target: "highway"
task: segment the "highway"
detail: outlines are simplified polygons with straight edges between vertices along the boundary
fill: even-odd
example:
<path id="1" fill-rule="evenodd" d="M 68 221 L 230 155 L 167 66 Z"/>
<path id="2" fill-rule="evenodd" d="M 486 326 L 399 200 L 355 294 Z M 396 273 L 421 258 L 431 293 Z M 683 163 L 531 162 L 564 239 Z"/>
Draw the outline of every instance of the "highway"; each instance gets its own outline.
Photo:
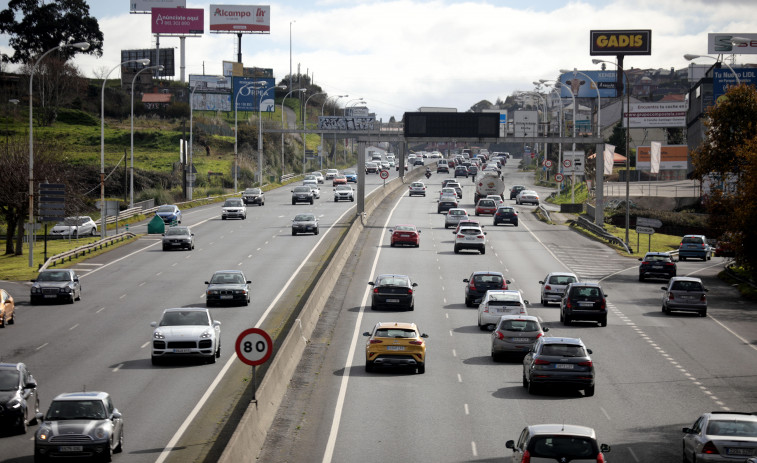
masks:
<path id="1" fill-rule="evenodd" d="M 305 262 L 317 262 L 336 239 L 337 232 L 327 230 L 355 216 L 355 202 L 334 202 L 331 181 L 321 185 L 321 198 L 312 206 L 305 204 L 292 205 L 289 186 L 267 192 L 265 206 L 248 206 L 248 220 L 221 220 L 221 203 L 183 211 L 182 225 L 190 226 L 195 234 L 195 251 L 162 251 L 160 236 L 145 236 L 133 243 L 75 265 L 82 284 L 82 300 L 71 305 L 29 305 L 28 285 L 14 285 L 12 292 L 17 302 L 17 323 L 0 332 L 0 354 L 2 362 L 25 362 L 36 379 L 43 413 L 55 395 L 66 392 L 103 390 L 109 392 L 124 417 L 125 435 L 124 454 L 114 456 L 114 461 L 155 462 L 171 456 L 176 462 L 184 459 L 165 452 L 166 447 L 214 381 L 236 358 L 233 341 L 243 329 L 254 326 L 277 298 L 280 291 Z M 204 306 L 204 281 L 209 280 L 213 270 L 240 269 L 251 281 L 252 303 L 247 307 L 213 307 L 211 315 L 221 322 L 222 355 L 216 364 L 204 365 L 193 362 L 180 362 L 155 368 L 150 361 L 151 321 L 157 321 L 164 308 Z M 33 458 L 33 434 L 38 426 L 30 426 L 27 435 L 0 436 L 0 460 L 4 462 L 31 462 Z M 297 212 L 314 211 L 320 220 L 320 234 L 291 236 L 290 222 Z M 300 282 L 308 279 L 312 267 L 307 266 L 293 281 L 290 291 L 296 291 Z M 384 182 L 375 174 L 366 178 L 366 194 Z M 198 445 L 190 435 L 191 445 L 179 445 L 174 453 Z M 142 224 L 131 228 L 137 232 L 145 232 Z M 398 174 L 391 170 L 390 180 Z"/>
<path id="2" fill-rule="evenodd" d="M 723 267 L 722 260 L 678 262 L 678 275 L 700 276 L 710 289 L 708 318 L 683 313 L 666 316 L 659 310 L 662 280 L 638 281 L 638 260 L 621 257 L 614 250 L 563 225 L 550 225 L 539 221 L 530 213 L 534 206 L 517 206 L 521 226 L 491 226 L 491 217 L 480 217 L 487 230 L 487 253 L 453 253 L 451 230 L 445 230 L 433 196 L 411 198 L 407 194 L 391 196 L 371 217 L 362 242 L 342 276 L 343 282 L 330 300 L 257 461 L 343 463 L 365 461 L 510 462 L 511 451 L 505 448 L 506 440 L 516 440 L 524 426 L 542 423 L 569 423 L 594 427 L 600 442 L 611 445 L 608 462 L 680 462 L 682 427 L 691 425 L 702 412 L 714 410 L 757 411 L 757 318 L 754 305 L 740 300 L 736 291 L 714 277 Z M 478 330 L 475 310 L 463 304 L 464 279 L 474 270 L 502 270 L 530 303 L 529 314 L 543 318 L 551 336 L 581 337 L 591 350 L 597 376 L 596 396 L 585 398 L 581 392 L 547 391 L 531 396 L 521 384 L 522 368 L 519 360 L 494 364 L 490 355 L 490 333 Z M 421 375 L 398 369 L 365 373 L 364 332 L 380 321 L 414 321 L 428 335 L 426 373 Z M 610 312 L 608 327 L 580 322 L 566 328 L 560 324 L 558 306 L 542 307 L 539 301 L 540 280 L 550 271 L 573 271 L 583 279 L 600 282 L 608 296 Z M 379 273 L 406 273 L 418 283 L 414 312 L 371 312 L 367 282 Z M 422 231 L 420 248 L 390 248 L 388 226 L 414 222 Z M 505 185 L 528 184 L 530 175 L 515 170 L 516 159 L 505 170 Z M 463 181 L 464 199 L 460 205 L 473 212 L 471 183 Z M 429 192 L 438 191 L 443 175 L 433 175 Z M 537 189 L 543 198 L 549 192 Z"/>

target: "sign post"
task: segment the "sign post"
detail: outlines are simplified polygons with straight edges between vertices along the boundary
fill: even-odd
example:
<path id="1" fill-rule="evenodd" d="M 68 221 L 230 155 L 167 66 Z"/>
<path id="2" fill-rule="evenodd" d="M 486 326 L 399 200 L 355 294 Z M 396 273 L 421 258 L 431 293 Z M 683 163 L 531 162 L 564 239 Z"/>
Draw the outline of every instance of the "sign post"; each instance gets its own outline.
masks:
<path id="1" fill-rule="evenodd" d="M 380 173 L 380 177 L 383 179 L 384 183 L 384 188 L 386 185 L 386 180 L 388 177 L 389 176 L 389 172 L 386 170 L 381 170 Z"/>
<path id="2" fill-rule="evenodd" d="M 637 217 L 636 221 L 637 243 L 637 250 L 639 247 L 640 234 L 648 234 L 648 253 L 651 249 L 651 237 L 655 232 L 654 228 L 658 228 L 662 226 L 662 222 L 660 220 L 656 219 L 641 217 Z"/>
<path id="3" fill-rule="evenodd" d="M 235 344 L 235 348 L 238 358 L 244 363 L 252 366 L 252 398 L 251 402 L 257 402 L 255 395 L 256 393 L 256 380 L 255 367 L 266 362 L 271 357 L 273 348 L 272 340 L 266 331 L 258 328 L 250 328 L 245 330 L 238 336 Z"/>

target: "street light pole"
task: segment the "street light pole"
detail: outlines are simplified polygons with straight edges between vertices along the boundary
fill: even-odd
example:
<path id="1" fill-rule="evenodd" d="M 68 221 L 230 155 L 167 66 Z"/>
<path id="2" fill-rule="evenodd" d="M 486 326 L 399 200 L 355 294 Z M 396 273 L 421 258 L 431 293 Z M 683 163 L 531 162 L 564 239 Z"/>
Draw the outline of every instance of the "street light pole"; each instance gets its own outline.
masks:
<path id="1" fill-rule="evenodd" d="M 296 22 L 296 20 L 292 20 L 289 24 L 289 48 L 290 74 L 289 72 L 290 81 L 289 88 L 293 88 L 292 63 L 292 24 Z"/>
<path id="2" fill-rule="evenodd" d="M 350 96 L 348 95 L 333 95 L 335 96 L 328 97 L 325 99 L 323 104 L 322 105 L 321 114 L 322 118 L 324 115 L 324 109 L 326 104 L 330 98 L 336 98 L 335 102 L 342 98 L 346 98 Z M 323 143 L 324 135 L 325 134 L 321 133 L 321 141 L 320 139 L 321 147 L 321 153 L 323 153 Z"/>
<path id="3" fill-rule="evenodd" d="M 130 133 L 130 188 L 130 199 L 129 208 L 134 208 L 134 84 L 139 74 L 147 70 L 157 69 L 162 72 L 164 66 L 160 65 L 156 66 L 151 66 L 145 67 L 137 72 L 132 79 L 131 90 L 131 103 L 130 118 L 131 122 Z M 190 135 L 191 133 L 191 124 L 190 126 Z M 191 192 L 189 198 L 191 200 Z"/>
<path id="4" fill-rule="evenodd" d="M 355 99 L 347 101 L 344 106 L 343 111 L 343 117 L 346 117 L 346 110 L 349 104 L 353 102 L 358 102 L 355 104 L 359 103 L 364 102 L 363 98 L 357 98 L 359 99 Z M 345 141 L 343 145 L 343 157 L 345 164 L 347 160 L 346 152 L 347 150 L 347 138 L 345 138 Z"/>
<path id="5" fill-rule="evenodd" d="M 271 90 L 277 88 L 282 89 L 286 89 L 287 87 L 283 85 L 269 88 L 262 92 L 259 99 L 259 115 L 258 119 L 259 127 L 258 146 L 259 170 L 259 185 L 262 189 L 262 173 L 263 169 L 262 162 L 263 157 L 262 156 L 263 151 L 262 136 L 262 100 L 266 93 Z"/>
<path id="6" fill-rule="evenodd" d="M 303 175 L 305 174 L 306 164 L 306 141 L 307 131 L 306 122 L 307 104 L 311 98 L 317 95 L 323 95 L 327 92 L 319 92 L 309 96 L 306 100 L 303 111 L 303 160 L 302 171 Z M 319 155 L 320 158 L 320 152 Z"/>
<path id="7" fill-rule="evenodd" d="M 29 267 L 33 267 L 34 217 L 34 192 L 33 157 L 33 79 L 34 73 L 41 60 L 50 53 L 57 50 L 62 50 L 65 48 L 76 48 L 85 51 L 90 48 L 90 44 L 86 42 L 75 43 L 58 46 L 48 50 L 40 56 L 30 70 L 29 89 L 29 228 L 28 232 L 29 252 L 29 257 L 28 262 Z"/>
<path id="8" fill-rule="evenodd" d="M 115 66 L 104 76 L 101 91 L 101 158 L 100 181 L 100 187 L 101 193 L 100 197 L 101 219 L 101 237 L 104 238 L 107 236 L 106 229 L 106 217 L 107 211 L 105 203 L 105 178 L 104 155 L 104 106 L 105 88 L 108 77 L 112 72 L 127 63 L 136 63 L 145 66 L 150 64 L 150 59 L 137 59 L 135 60 L 129 60 L 122 62 Z"/>
<path id="9" fill-rule="evenodd" d="M 285 128 L 284 123 L 284 102 L 288 96 L 295 92 L 304 92 L 307 90 L 304 88 L 295 90 L 291 90 L 286 94 L 282 100 L 281 107 L 281 126 L 282 130 Z M 281 162 L 282 176 L 284 173 L 284 134 L 282 131 L 281 136 Z"/>

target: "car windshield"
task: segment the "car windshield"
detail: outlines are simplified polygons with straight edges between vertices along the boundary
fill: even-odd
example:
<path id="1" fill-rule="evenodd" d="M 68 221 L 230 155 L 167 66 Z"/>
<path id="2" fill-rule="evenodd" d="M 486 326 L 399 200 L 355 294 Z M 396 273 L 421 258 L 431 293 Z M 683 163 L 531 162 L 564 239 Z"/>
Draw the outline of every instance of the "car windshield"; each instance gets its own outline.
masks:
<path id="1" fill-rule="evenodd" d="M 352 188 L 346 185 L 338 185 L 336 188 L 337 191 L 350 191 L 351 189 Z"/>
<path id="2" fill-rule="evenodd" d="M 261 190 L 257 188 L 253 188 L 251 189 L 246 189 L 244 193 L 249 194 L 260 194 Z"/>
<path id="3" fill-rule="evenodd" d="M 559 285 L 566 285 L 577 281 L 575 277 L 571 276 L 562 276 L 554 275 L 549 278 L 548 284 Z"/>
<path id="4" fill-rule="evenodd" d="M 700 282 L 692 281 L 675 281 L 672 285 L 671 290 L 684 291 L 702 291 L 702 285 Z"/>
<path id="5" fill-rule="evenodd" d="M 12 391 L 17 389 L 19 385 L 19 372 L 16 370 L 0 370 L 0 391 Z"/>
<path id="6" fill-rule="evenodd" d="M 525 332 L 536 332 L 540 330 L 540 326 L 536 321 L 530 320 L 504 320 L 500 325 L 500 330 L 508 331 Z"/>
<path id="7" fill-rule="evenodd" d="M 377 285 L 380 286 L 409 286 L 407 278 L 393 276 L 391 277 L 386 277 L 380 278 Z"/>
<path id="8" fill-rule="evenodd" d="M 174 206 L 160 206 L 157 210 L 157 212 L 174 212 Z"/>
<path id="9" fill-rule="evenodd" d="M 751 421 L 743 421 L 731 420 L 727 421 L 719 420 L 714 421 L 710 421 L 707 426 L 706 434 L 710 436 L 715 435 L 724 436 L 757 438 L 757 422 Z"/>
<path id="10" fill-rule="evenodd" d="M 347 171 L 346 170 L 345 175 L 349 175 L 352 176 L 357 174 L 353 171 Z"/>
<path id="11" fill-rule="evenodd" d="M 590 438 L 578 436 L 536 436 L 532 441 L 532 448 L 530 452 L 532 457 L 553 459 L 557 461 L 567 461 L 571 459 L 584 458 L 594 458 L 597 454 L 596 444 Z"/>
<path id="12" fill-rule="evenodd" d="M 546 355 L 568 357 L 582 357 L 586 356 L 585 352 L 583 347 L 579 345 L 565 344 L 546 344 L 542 346 L 541 355 Z"/>
<path id="13" fill-rule="evenodd" d="M 172 227 L 167 229 L 165 235 L 189 235 L 189 230 L 186 228 L 182 228 Z"/>
<path id="14" fill-rule="evenodd" d="M 294 192 L 309 192 L 311 191 L 310 187 L 306 186 L 299 186 L 294 189 Z"/>
<path id="15" fill-rule="evenodd" d="M 78 401 L 66 400 L 52 402 L 46 416 L 45 420 L 103 420 L 107 418 L 105 407 L 101 401 L 89 400 L 80 400 Z"/>
<path id="16" fill-rule="evenodd" d="M 160 322 L 159 326 L 209 326 L 209 319 L 206 313 L 202 311 L 169 311 L 164 314 Z"/>
<path id="17" fill-rule="evenodd" d="M 241 274 L 237 273 L 217 273 L 212 276 L 210 283 L 213 284 L 241 284 L 245 283 L 244 278 Z"/>
<path id="18" fill-rule="evenodd" d="M 417 333 L 415 330 L 409 329 L 391 328 L 393 329 L 380 329 L 376 330 L 374 337 L 395 338 L 417 338 Z"/>
<path id="19" fill-rule="evenodd" d="M 238 207 L 243 205 L 243 203 L 241 199 L 227 199 L 224 203 L 224 207 Z"/>
<path id="20" fill-rule="evenodd" d="M 70 273 L 67 271 L 44 271 L 37 276 L 37 281 L 70 281 Z"/>
<path id="21" fill-rule="evenodd" d="M 448 214 L 454 216 L 463 216 L 467 215 L 467 212 L 463 210 L 450 210 Z"/>
<path id="22" fill-rule="evenodd" d="M 310 214 L 300 214 L 296 216 L 295 217 L 294 221 L 300 222 L 305 221 L 314 221 L 315 219 L 314 215 Z"/>

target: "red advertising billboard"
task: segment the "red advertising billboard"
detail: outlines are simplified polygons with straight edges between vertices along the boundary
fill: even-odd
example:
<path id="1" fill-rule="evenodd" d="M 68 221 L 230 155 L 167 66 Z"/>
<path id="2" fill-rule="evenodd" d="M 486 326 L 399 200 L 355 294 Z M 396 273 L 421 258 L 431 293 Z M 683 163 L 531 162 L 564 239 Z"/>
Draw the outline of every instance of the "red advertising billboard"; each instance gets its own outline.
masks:
<path id="1" fill-rule="evenodd" d="M 152 8 L 151 13 L 152 34 L 175 35 L 192 35 L 204 33 L 204 9 L 175 8 Z"/>
<path id="2" fill-rule="evenodd" d="M 211 4 L 209 12 L 210 20 L 210 32 L 243 33 L 270 33 L 270 5 L 215 5 Z"/>

